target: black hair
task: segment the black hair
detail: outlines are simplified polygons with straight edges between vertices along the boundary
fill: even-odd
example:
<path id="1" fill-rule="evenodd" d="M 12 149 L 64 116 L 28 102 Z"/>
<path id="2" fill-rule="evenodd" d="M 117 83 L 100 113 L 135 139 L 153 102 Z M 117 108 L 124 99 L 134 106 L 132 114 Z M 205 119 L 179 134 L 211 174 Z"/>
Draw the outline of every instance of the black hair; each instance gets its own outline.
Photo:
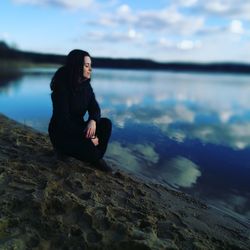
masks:
<path id="1" fill-rule="evenodd" d="M 86 81 L 83 76 L 83 69 L 84 59 L 85 55 L 90 57 L 89 53 L 85 51 L 77 49 L 73 49 L 67 56 L 65 65 L 59 68 L 54 75 L 51 81 L 50 86 L 51 90 L 53 91 L 57 89 L 59 84 L 66 83 L 71 90 L 73 90 L 77 89 L 77 88 L 81 82 Z"/>

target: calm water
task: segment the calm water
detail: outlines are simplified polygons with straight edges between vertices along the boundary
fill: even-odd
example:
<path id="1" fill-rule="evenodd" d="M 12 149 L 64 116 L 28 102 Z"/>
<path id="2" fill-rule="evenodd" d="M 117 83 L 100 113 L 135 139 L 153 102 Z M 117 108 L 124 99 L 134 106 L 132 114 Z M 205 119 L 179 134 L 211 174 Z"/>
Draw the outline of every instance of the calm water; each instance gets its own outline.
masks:
<path id="1" fill-rule="evenodd" d="M 241 217 L 246 221 L 250 222 L 250 76 L 245 76 L 214 74 L 177 73 L 119 70 L 105 70 L 95 69 L 92 84 L 102 110 L 102 115 L 111 118 L 114 126 L 112 135 L 106 158 L 118 166 L 146 178 L 166 184 L 189 193 L 219 208 Z M 0 112 L 22 123 L 32 126 L 41 131 L 47 132 L 47 127 L 51 114 L 51 105 L 49 83 L 55 69 L 36 69 L 27 72 L 20 78 L 7 82 L 2 82 L 0 86 Z"/>

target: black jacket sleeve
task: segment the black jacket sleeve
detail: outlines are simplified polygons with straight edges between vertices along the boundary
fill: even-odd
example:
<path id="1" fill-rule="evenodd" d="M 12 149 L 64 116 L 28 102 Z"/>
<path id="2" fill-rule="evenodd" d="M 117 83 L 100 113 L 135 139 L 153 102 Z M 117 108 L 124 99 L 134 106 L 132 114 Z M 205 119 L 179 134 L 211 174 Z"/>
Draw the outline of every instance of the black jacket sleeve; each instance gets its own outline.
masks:
<path id="1" fill-rule="evenodd" d="M 99 105 L 97 101 L 96 100 L 95 95 L 93 91 L 92 87 L 90 87 L 90 101 L 88 105 L 88 107 L 89 119 L 87 120 L 94 120 L 98 123 L 100 121 L 101 113 Z"/>
<path id="2" fill-rule="evenodd" d="M 60 131 L 60 132 L 65 133 L 70 135 L 83 136 L 84 132 L 84 127 L 79 124 L 73 121 L 70 116 L 69 99 L 69 90 L 62 84 L 57 90 L 52 93 L 53 107 L 53 117 L 54 115 L 56 121 L 57 127 Z"/>

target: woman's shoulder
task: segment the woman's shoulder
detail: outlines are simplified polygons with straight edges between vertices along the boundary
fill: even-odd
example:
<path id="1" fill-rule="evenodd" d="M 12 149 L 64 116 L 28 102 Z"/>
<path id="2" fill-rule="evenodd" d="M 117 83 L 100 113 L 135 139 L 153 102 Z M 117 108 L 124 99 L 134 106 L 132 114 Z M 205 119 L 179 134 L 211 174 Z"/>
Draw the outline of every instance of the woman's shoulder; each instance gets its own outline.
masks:
<path id="1" fill-rule="evenodd" d="M 55 73 L 53 78 L 55 78 L 55 80 L 59 80 L 60 82 L 60 80 L 66 82 L 68 74 L 67 70 L 65 66 L 63 66 L 59 68 L 58 69 Z"/>
<path id="2" fill-rule="evenodd" d="M 63 89 L 67 88 L 67 82 L 68 76 L 67 71 L 65 66 L 63 66 L 59 68 L 55 73 L 51 81 L 51 82 L 50 86 L 52 91 Z"/>

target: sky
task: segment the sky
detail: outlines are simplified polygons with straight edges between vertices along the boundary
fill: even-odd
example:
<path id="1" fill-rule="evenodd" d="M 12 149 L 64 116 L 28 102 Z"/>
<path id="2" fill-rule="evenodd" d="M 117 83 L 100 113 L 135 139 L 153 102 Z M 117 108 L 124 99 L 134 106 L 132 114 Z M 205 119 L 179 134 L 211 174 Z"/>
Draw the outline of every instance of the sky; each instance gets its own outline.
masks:
<path id="1" fill-rule="evenodd" d="M 88 51 L 93 57 L 132 58 L 150 59 L 162 62 L 176 61 L 195 62 L 241 62 L 250 63 L 250 0 L 160 0 L 156 1 L 148 0 L 129 0 L 123 1 L 115 0 L 2 0 L 0 4 L 0 40 L 6 41 L 10 45 L 26 51 L 61 54 L 68 54 L 70 50 L 78 48 Z"/>

